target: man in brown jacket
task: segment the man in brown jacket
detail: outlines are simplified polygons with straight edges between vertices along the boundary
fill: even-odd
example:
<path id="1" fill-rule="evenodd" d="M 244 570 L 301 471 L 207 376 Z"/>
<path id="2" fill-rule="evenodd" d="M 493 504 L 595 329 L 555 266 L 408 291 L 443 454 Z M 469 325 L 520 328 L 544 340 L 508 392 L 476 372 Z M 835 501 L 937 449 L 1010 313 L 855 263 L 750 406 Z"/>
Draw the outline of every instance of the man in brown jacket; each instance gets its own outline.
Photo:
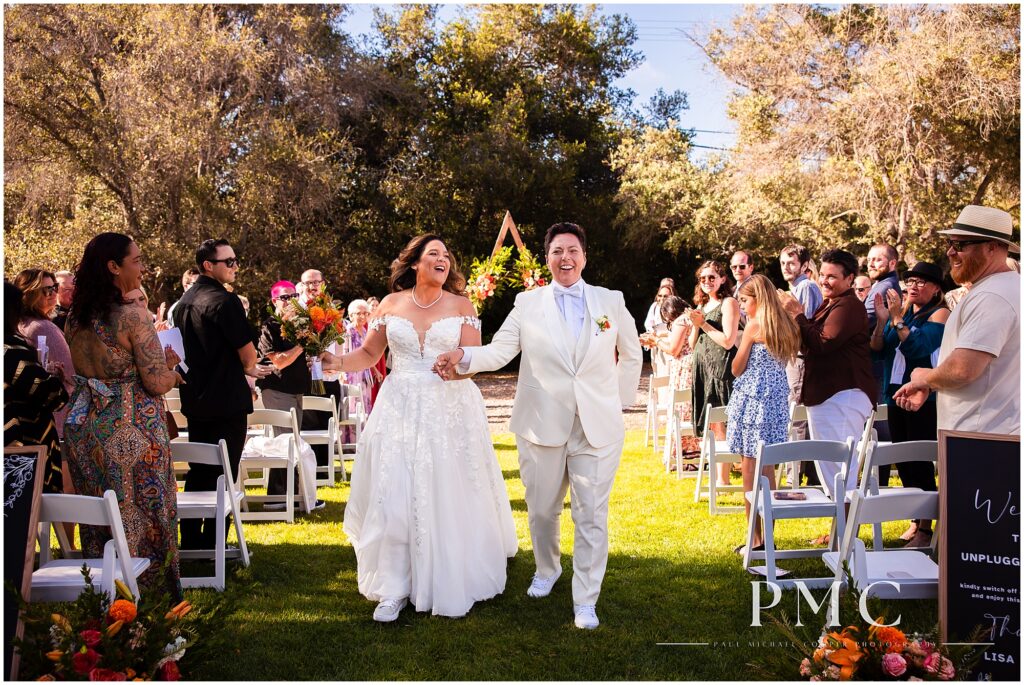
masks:
<path id="1" fill-rule="evenodd" d="M 868 320 L 864 304 L 856 297 L 852 286 L 858 271 L 857 259 L 850 253 L 842 250 L 829 250 L 822 254 L 819 283 L 825 301 L 808 320 L 800 303 L 789 294 L 781 294 L 784 307 L 800 327 L 805 368 L 801 400 L 807 408 L 810 439 L 844 441 L 849 437 L 858 438 L 874 405 L 872 400 L 878 396 L 878 387 L 871 370 Z M 840 468 L 836 463 L 817 463 L 822 485 L 832 495 L 833 481 Z M 853 490 L 856 486 L 856 476 L 850 473 L 846 487 Z"/>

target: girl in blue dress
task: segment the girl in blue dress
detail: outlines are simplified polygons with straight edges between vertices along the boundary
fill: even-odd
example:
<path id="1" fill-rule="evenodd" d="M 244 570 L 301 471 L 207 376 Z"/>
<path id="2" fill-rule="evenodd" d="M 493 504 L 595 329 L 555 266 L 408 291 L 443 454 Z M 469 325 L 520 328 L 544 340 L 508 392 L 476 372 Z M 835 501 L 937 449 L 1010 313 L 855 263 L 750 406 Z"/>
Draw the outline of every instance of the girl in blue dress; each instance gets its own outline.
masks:
<path id="1" fill-rule="evenodd" d="M 799 329 L 794 321 L 783 309 L 773 285 L 765 276 L 755 274 L 745 282 L 738 292 L 739 303 L 748 319 L 731 368 L 735 379 L 727 410 L 728 415 L 727 442 L 731 452 L 743 455 L 742 472 L 744 492 L 752 491 L 754 483 L 758 442 L 768 445 L 784 442 L 787 438 L 789 388 L 785 368 L 788 361 L 795 357 L 800 347 Z M 758 520 L 754 538 L 755 549 L 763 546 L 762 528 Z M 774 489 L 774 469 L 765 466 L 764 473 Z M 745 498 L 745 510 L 749 520 L 750 503 Z"/>

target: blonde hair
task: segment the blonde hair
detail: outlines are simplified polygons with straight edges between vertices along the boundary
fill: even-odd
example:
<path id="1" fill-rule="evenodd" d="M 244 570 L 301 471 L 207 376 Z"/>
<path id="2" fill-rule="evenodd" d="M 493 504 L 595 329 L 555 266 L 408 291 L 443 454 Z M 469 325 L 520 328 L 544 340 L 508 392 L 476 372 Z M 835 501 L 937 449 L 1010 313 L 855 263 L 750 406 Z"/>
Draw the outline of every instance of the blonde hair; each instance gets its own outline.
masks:
<path id="1" fill-rule="evenodd" d="M 800 348 L 800 334 L 798 326 L 783 308 L 775 288 L 769 279 L 759 274 L 753 274 L 741 287 L 738 294 L 755 299 L 758 305 L 755 317 L 761 324 L 763 338 L 767 349 L 772 356 L 782 363 L 787 363 L 796 356 Z"/>

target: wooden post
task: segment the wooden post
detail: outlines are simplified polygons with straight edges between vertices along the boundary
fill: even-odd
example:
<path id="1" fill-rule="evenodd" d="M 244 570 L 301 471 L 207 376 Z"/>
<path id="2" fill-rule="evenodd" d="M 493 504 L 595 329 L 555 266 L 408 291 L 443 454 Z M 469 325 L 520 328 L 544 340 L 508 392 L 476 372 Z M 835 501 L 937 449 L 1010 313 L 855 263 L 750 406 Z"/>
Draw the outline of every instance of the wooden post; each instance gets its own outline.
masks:
<path id="1" fill-rule="evenodd" d="M 507 210 L 502 223 L 491 257 L 493 259 L 501 249 L 508 233 L 511 233 L 514 243 L 521 253 L 525 248 L 519 232 L 509 211 Z"/>

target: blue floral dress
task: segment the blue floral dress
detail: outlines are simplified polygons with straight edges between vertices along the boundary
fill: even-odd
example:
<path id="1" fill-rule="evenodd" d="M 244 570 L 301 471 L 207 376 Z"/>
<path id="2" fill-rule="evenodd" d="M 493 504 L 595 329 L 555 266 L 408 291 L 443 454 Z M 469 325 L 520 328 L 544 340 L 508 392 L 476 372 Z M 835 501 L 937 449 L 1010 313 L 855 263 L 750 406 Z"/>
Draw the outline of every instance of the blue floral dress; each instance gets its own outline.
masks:
<path id="1" fill-rule="evenodd" d="M 734 382 L 727 410 L 728 417 L 727 440 L 730 452 L 755 458 L 759 440 L 768 445 L 785 442 L 787 438 L 789 388 L 784 365 L 771 355 L 763 343 L 753 343 L 745 371 Z"/>

